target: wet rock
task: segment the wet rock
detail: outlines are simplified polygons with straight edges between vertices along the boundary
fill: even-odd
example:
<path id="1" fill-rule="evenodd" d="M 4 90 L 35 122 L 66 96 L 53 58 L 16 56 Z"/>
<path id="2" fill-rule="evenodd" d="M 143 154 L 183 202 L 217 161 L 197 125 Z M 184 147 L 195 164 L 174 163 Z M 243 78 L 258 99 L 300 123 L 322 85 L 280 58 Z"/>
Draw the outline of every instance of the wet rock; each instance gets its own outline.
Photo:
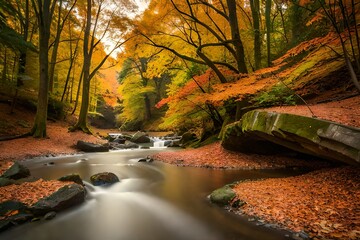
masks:
<path id="1" fill-rule="evenodd" d="M 236 197 L 236 193 L 233 191 L 232 186 L 234 185 L 230 184 L 227 184 L 229 185 L 226 185 L 221 188 L 215 190 L 210 194 L 210 198 L 211 202 L 221 206 L 226 206 L 230 204 L 232 200 Z"/>
<path id="2" fill-rule="evenodd" d="M 30 177 L 30 173 L 29 169 L 22 165 L 17 162 L 15 162 L 12 166 L 1 175 L 2 178 L 14 179 L 15 180 L 28 177 L 29 175 Z"/>
<path id="3" fill-rule="evenodd" d="M 360 129 L 343 125 L 328 121 L 296 115 L 254 110 L 243 115 L 241 120 L 227 126 L 225 132 L 222 142 L 223 147 L 231 150 L 246 151 L 251 149 L 251 151 L 262 149 L 266 147 L 268 143 L 275 144 L 299 152 L 319 157 L 330 160 L 343 162 L 354 165 L 360 165 Z"/>
<path id="4" fill-rule="evenodd" d="M 26 205 L 20 202 L 9 200 L 11 201 L 7 201 L 0 203 L 0 218 L 4 218 L 0 223 L 0 231 L 8 228 L 15 224 L 18 224 L 23 223 L 29 220 L 33 217 L 33 215 L 28 209 Z M 13 224 L 9 224 L 10 221 Z"/>
<path id="5" fill-rule="evenodd" d="M 15 181 L 11 179 L 0 177 L 0 187 L 2 187 L 16 183 L 15 182 Z"/>
<path id="6" fill-rule="evenodd" d="M 73 173 L 73 174 L 66 175 L 59 178 L 58 180 L 61 181 L 71 181 L 73 182 L 84 186 L 84 184 L 79 174 L 77 174 Z"/>
<path id="7" fill-rule="evenodd" d="M 140 158 L 136 161 L 141 162 L 149 162 L 147 163 L 152 162 L 154 161 L 151 157 L 147 156 L 146 158 Z"/>
<path id="8" fill-rule="evenodd" d="M 14 223 L 12 221 L 8 220 L 0 220 L 0 232 L 4 231 L 12 227 L 13 225 L 14 227 Z"/>
<path id="9" fill-rule="evenodd" d="M 44 220 L 50 220 L 54 218 L 55 218 L 57 213 L 54 211 L 50 212 L 49 211 L 46 215 L 45 213 Z"/>
<path id="10" fill-rule="evenodd" d="M 107 145 L 96 144 L 79 140 L 77 143 L 76 147 L 81 151 L 88 152 L 105 152 L 109 151 L 109 146 Z"/>
<path id="11" fill-rule="evenodd" d="M 130 140 L 131 142 L 136 143 L 150 143 L 151 141 L 151 140 L 147 135 L 146 133 L 138 131 L 138 132 L 135 133 Z"/>
<path id="12" fill-rule="evenodd" d="M 91 176 L 90 179 L 91 183 L 95 186 L 107 185 L 115 183 L 120 181 L 118 177 L 113 173 L 109 172 L 102 172 L 104 173 L 99 173 Z"/>
<path id="13" fill-rule="evenodd" d="M 63 187 L 54 193 L 47 197 L 41 199 L 30 208 L 32 212 L 36 215 L 43 215 L 49 212 L 55 211 L 56 212 L 61 211 L 68 208 L 79 204 L 84 202 L 85 196 L 85 189 L 83 186 L 74 183 Z"/>
<path id="14" fill-rule="evenodd" d="M 127 139 L 120 137 L 118 137 L 111 142 L 115 143 L 124 144 L 126 140 Z"/>

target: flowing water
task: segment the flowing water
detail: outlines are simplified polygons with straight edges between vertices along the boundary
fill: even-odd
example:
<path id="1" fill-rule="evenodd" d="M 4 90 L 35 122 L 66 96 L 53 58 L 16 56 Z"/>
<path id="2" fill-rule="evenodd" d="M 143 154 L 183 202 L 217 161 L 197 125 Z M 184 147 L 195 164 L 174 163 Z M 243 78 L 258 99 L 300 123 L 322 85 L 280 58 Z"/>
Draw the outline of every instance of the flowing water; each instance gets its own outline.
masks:
<path id="1" fill-rule="evenodd" d="M 24 163 L 30 170 L 33 176 L 48 179 L 56 179 L 69 173 L 79 173 L 84 180 L 88 182 L 92 174 L 107 171 L 115 173 L 122 181 L 107 187 L 95 187 L 86 182 L 88 193 L 85 203 L 58 214 L 54 220 L 28 223 L 11 229 L 0 234 L 0 239 L 48 240 L 177 240 L 186 240 L 259 239 L 263 240 L 278 239 L 290 239 L 282 232 L 256 225 L 243 217 L 237 216 L 209 203 L 207 196 L 215 189 L 238 180 L 285 176 L 292 174 L 287 171 L 256 171 L 220 170 L 174 166 L 157 162 L 147 163 L 138 163 L 135 159 L 141 157 L 168 150 L 161 148 L 153 148 L 149 150 L 125 150 L 117 152 L 89 154 L 51 158 L 41 158 L 29 160 Z"/>

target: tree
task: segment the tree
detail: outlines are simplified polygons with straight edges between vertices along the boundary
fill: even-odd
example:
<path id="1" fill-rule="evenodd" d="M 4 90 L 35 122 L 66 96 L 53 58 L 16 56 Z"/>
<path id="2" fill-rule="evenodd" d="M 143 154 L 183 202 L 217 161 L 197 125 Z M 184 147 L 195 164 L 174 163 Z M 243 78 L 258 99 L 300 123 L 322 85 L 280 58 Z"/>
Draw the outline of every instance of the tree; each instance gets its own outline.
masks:
<path id="1" fill-rule="evenodd" d="M 359 3 L 356 10 L 355 5 L 355 0 L 347 1 L 340 0 L 336 0 L 332 2 L 329 1 L 328 3 L 318 0 L 324 13 L 329 20 L 331 24 L 339 38 L 342 49 L 344 59 L 350 75 L 352 81 L 354 85 L 360 93 L 360 84 L 350 58 L 346 45 L 346 38 L 345 34 L 347 34 L 348 40 L 349 38 L 352 55 L 353 60 L 359 72 L 360 72 L 360 66 L 359 62 L 360 54 L 360 50 L 358 49 L 359 56 L 356 56 L 351 29 L 353 23 L 355 30 L 355 39 L 357 47 L 359 48 L 360 43 L 356 22 L 356 14 L 359 10 Z"/>
<path id="2" fill-rule="evenodd" d="M 58 12 L 55 37 L 52 44 L 52 48 L 50 64 L 49 71 L 49 90 L 52 94 L 53 90 L 54 76 L 56 63 L 58 54 L 58 50 L 60 42 L 60 37 L 67 19 L 72 11 L 76 4 L 77 0 L 73 0 L 75 1 L 70 5 L 70 1 L 64 6 L 63 0 L 59 0 L 58 8 Z M 68 10 L 62 18 L 63 10 L 64 9 Z"/>
<path id="3" fill-rule="evenodd" d="M 118 40 L 114 43 L 112 48 L 108 52 L 99 62 L 95 67 L 91 68 L 93 54 L 97 48 L 101 46 L 101 41 L 105 39 L 106 35 L 110 34 L 111 26 L 113 31 L 117 29 L 111 25 L 113 20 L 117 20 L 120 28 L 123 27 L 122 23 L 118 21 L 121 20 L 120 15 L 116 16 L 118 9 L 118 5 L 114 8 L 115 1 L 108 6 L 105 4 L 110 3 L 105 0 L 99 0 L 93 3 L 91 0 L 87 0 L 85 10 L 85 27 L 83 45 L 83 54 L 82 79 L 82 97 L 79 117 L 77 123 L 69 129 L 73 131 L 77 130 L 81 130 L 86 133 L 91 133 L 91 132 L 87 124 L 87 119 L 89 107 L 90 93 L 90 85 L 91 81 L 97 72 L 103 65 L 115 50 L 117 49 L 129 39 L 123 41 L 122 36 L 115 36 Z M 92 6 L 96 7 L 94 19 L 92 15 Z M 134 6 L 122 5 L 131 8 Z M 101 18 L 102 15 L 105 18 Z"/>
<path id="4" fill-rule="evenodd" d="M 271 66 L 271 30 L 272 32 L 271 25 L 271 10 L 272 0 L 266 0 L 265 13 L 266 31 L 266 36 L 267 54 L 267 66 Z"/>
<path id="5" fill-rule="evenodd" d="M 170 5 L 176 14 L 166 14 L 172 10 L 167 9 L 160 18 L 170 18 L 165 22 L 170 22 L 171 25 L 162 26 L 154 33 L 146 34 L 142 33 L 153 46 L 165 49 L 180 58 L 197 64 L 201 64 L 209 66 L 223 83 L 228 82 L 221 72 L 218 66 L 223 66 L 237 72 L 247 73 L 245 61 L 245 55 L 238 27 L 235 0 L 228 0 L 229 7 L 222 1 L 217 1 L 214 4 L 204 0 L 193 0 L 181 1 L 169 0 Z M 219 50 L 213 51 L 220 48 L 224 48 L 227 53 L 230 53 L 231 59 L 222 61 L 214 56 Z M 186 50 L 192 49 L 192 53 L 184 53 L 184 43 L 187 47 Z M 182 49 L 177 49 L 176 45 L 181 42 Z M 230 33 L 226 30 L 230 28 Z M 226 27 L 222 27 L 223 23 Z M 167 42 L 163 42 L 164 38 Z"/>
<path id="6" fill-rule="evenodd" d="M 261 65 L 261 46 L 260 27 L 260 4 L 259 0 L 250 0 L 250 4 L 251 8 L 253 22 L 254 36 L 254 56 L 255 66 L 255 70 L 260 69 Z"/>
<path id="7" fill-rule="evenodd" d="M 43 138 L 47 136 L 46 131 L 47 112 L 48 106 L 49 74 L 48 76 L 49 62 L 48 56 L 49 50 L 50 28 L 51 24 L 56 3 L 56 0 L 49 1 L 35 0 L 31 0 L 34 9 L 38 19 L 39 31 L 39 63 L 40 71 L 39 84 L 38 97 L 37 110 L 33 127 L 31 133 L 34 137 L 38 137 Z"/>

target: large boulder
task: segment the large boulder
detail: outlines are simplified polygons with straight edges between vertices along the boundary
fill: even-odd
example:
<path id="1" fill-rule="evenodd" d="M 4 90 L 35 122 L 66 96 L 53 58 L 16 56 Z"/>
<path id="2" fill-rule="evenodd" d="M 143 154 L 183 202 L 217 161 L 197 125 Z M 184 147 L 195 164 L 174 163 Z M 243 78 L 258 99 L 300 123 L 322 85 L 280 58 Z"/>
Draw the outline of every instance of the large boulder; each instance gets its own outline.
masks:
<path id="1" fill-rule="evenodd" d="M 107 185 L 115 183 L 120 181 L 118 177 L 113 173 L 109 172 L 104 172 L 102 173 L 98 173 L 94 175 L 93 174 L 90 178 L 91 183 L 96 186 Z"/>
<path id="2" fill-rule="evenodd" d="M 147 135 L 146 133 L 138 131 L 138 132 L 135 133 L 130 140 L 131 142 L 136 143 L 150 143 L 151 141 L 151 140 Z"/>
<path id="3" fill-rule="evenodd" d="M 86 152 L 108 152 L 109 150 L 109 146 L 107 145 L 96 144 L 79 140 L 77 143 L 76 147 L 81 151 Z"/>
<path id="4" fill-rule="evenodd" d="M 15 180 L 28 177 L 30 176 L 30 172 L 29 169 L 22 165 L 17 162 L 15 162 L 12 166 L 1 175 L 2 178 L 14 179 Z"/>
<path id="5" fill-rule="evenodd" d="M 343 162 L 354 165 L 360 165 L 360 129 L 342 125 L 337 123 L 324 120 L 296 115 L 255 110 L 245 114 L 240 121 L 234 123 L 227 126 L 222 142 L 223 147 L 233 150 L 247 151 L 265 148 L 268 143 L 279 145 L 296 151 L 330 160 Z"/>
<path id="6" fill-rule="evenodd" d="M 56 212 L 61 211 L 68 208 L 81 203 L 85 201 L 85 188 L 81 185 L 74 183 L 65 186 L 60 189 L 49 196 L 41 199 L 36 203 L 30 207 L 31 212 L 32 212 L 36 215 L 44 215 L 49 212 L 55 211 Z"/>

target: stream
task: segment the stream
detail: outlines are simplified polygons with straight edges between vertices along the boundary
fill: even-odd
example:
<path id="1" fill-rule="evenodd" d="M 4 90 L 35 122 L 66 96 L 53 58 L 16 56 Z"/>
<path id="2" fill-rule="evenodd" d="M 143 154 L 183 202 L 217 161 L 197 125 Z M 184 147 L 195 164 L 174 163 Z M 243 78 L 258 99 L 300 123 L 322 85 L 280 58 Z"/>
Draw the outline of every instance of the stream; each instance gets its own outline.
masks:
<path id="1" fill-rule="evenodd" d="M 55 219 L 48 221 L 43 220 L 24 224 L 11 229 L 0 234 L 0 239 L 5 240 L 58 240 L 163 240 L 208 240 L 255 239 L 268 240 L 289 239 L 288 233 L 262 226 L 258 226 L 244 217 L 238 216 L 212 204 L 208 201 L 207 196 L 215 189 L 238 180 L 289 176 L 297 173 L 286 170 L 264 170 L 260 171 L 238 170 L 218 170 L 202 168 L 179 167 L 159 162 L 143 163 L 138 163 L 136 159 L 171 149 L 161 148 L 127 150 L 105 153 L 97 153 L 47 158 L 36 158 L 23 162 L 30 170 L 32 175 L 48 180 L 55 179 L 70 173 L 78 173 L 86 183 L 88 193 L 85 203 L 58 214 Z M 95 187 L 88 183 L 91 175 L 106 171 L 113 172 L 119 177 L 120 182 L 107 187 Z"/>

